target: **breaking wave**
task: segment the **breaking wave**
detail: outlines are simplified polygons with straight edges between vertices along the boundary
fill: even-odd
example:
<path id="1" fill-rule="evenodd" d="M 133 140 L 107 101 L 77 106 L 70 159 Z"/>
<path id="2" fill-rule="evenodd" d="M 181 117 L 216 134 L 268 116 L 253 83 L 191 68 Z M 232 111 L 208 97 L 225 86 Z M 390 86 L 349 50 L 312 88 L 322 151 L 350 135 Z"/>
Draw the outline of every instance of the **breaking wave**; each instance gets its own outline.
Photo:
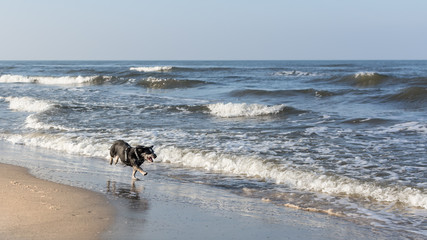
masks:
<path id="1" fill-rule="evenodd" d="M 338 79 L 334 78 L 333 80 L 339 82 L 348 84 L 353 85 L 357 87 L 372 87 L 377 86 L 384 83 L 386 79 L 390 78 L 389 76 L 381 74 L 374 72 L 360 72 L 353 74 L 338 78 Z"/>
<path id="2" fill-rule="evenodd" d="M 150 66 L 148 67 L 132 67 L 128 70 L 134 71 L 143 72 L 161 72 L 170 71 L 174 68 L 171 66 Z"/>
<path id="3" fill-rule="evenodd" d="M 71 85 L 93 83 L 101 83 L 107 81 L 112 78 L 108 76 L 63 76 L 59 77 L 47 76 L 33 76 L 11 75 L 0 75 L 0 83 L 33 83 L 51 85 Z"/>
<path id="4" fill-rule="evenodd" d="M 229 174 L 243 175 L 252 178 L 256 178 L 264 180 L 273 181 L 277 184 L 284 184 L 296 189 L 307 191 L 325 193 L 335 195 L 342 195 L 355 196 L 372 199 L 382 202 L 400 202 L 410 206 L 425 208 L 427 209 L 427 195 L 424 191 L 415 188 L 400 186 L 387 186 L 372 182 L 366 182 L 346 177 L 320 174 L 305 171 L 292 168 L 286 168 L 272 162 L 265 161 L 257 157 L 249 156 L 241 156 L 192 150 L 184 150 L 171 146 L 166 147 L 160 147 L 156 150 L 162 162 L 177 164 L 186 167 L 197 168 L 212 172 L 219 172 Z"/>
<path id="5" fill-rule="evenodd" d="M 35 114 L 32 114 L 28 116 L 25 121 L 25 127 L 30 129 L 43 130 L 54 130 L 52 129 L 63 131 L 74 131 L 77 129 L 73 128 L 70 128 L 59 125 L 43 123 L 44 122 L 40 121 L 39 120 Z"/>
<path id="6" fill-rule="evenodd" d="M 199 86 L 204 84 L 208 84 L 208 82 L 196 80 L 180 80 L 169 78 L 161 78 L 149 77 L 149 78 L 142 80 L 137 83 L 140 87 L 141 86 L 148 88 L 161 89 L 183 88 L 189 88 Z"/>
<path id="7" fill-rule="evenodd" d="M 102 139 L 98 139 L 90 137 L 79 136 L 71 137 L 70 136 L 52 135 L 40 133 L 29 133 L 25 134 L 0 134 L 0 137 L 9 142 L 16 144 L 25 145 L 35 147 L 40 147 L 57 151 L 73 154 L 81 155 L 85 156 L 94 157 L 106 158 L 107 154 L 105 149 L 109 149 L 109 145 Z"/>
<path id="8" fill-rule="evenodd" d="M 272 181 L 277 184 L 285 185 L 298 190 L 323 193 L 339 196 L 350 196 L 371 199 L 381 202 L 398 202 L 410 206 L 423 208 L 427 209 L 427 195 L 424 190 L 415 188 L 395 185 L 385 185 L 374 182 L 364 181 L 341 176 L 320 174 L 310 171 L 306 171 L 290 167 L 286 167 L 274 162 L 267 161 L 255 156 L 243 156 L 190 149 L 182 149 L 172 146 L 160 146 L 155 149 L 159 156 L 158 160 L 165 163 L 175 164 L 187 167 L 202 169 L 205 171 L 239 175 L 266 181 Z M 0 134 L 0 138 L 12 143 L 44 148 L 75 154 L 93 157 L 107 158 L 108 153 L 109 143 L 102 138 L 85 136 L 51 135 L 40 133 L 29 133 L 25 134 Z"/>
<path id="9" fill-rule="evenodd" d="M 286 106 L 282 104 L 280 105 L 269 106 L 258 104 L 234 103 L 217 103 L 215 104 L 211 104 L 207 105 L 208 108 L 211 114 L 215 116 L 224 118 L 245 117 L 252 117 L 278 114 L 284 110 Z"/>
<path id="10" fill-rule="evenodd" d="M 7 102 L 9 102 L 9 109 L 17 111 L 28 112 L 42 112 L 46 111 L 50 109 L 55 105 L 50 102 L 44 100 L 40 100 L 29 97 L 0 97 L 0 99 L 4 99 Z"/>

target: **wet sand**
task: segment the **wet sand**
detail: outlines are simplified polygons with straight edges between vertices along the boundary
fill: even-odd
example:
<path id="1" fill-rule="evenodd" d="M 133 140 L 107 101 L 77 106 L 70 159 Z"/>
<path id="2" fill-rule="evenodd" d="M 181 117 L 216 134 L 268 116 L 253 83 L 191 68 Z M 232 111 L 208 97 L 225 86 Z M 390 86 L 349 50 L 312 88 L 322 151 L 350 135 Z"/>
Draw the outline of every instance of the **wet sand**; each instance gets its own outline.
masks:
<path id="1" fill-rule="evenodd" d="M 0 164 L 0 239 L 100 239 L 103 233 L 111 226 L 114 221 L 114 209 L 109 203 L 106 197 L 100 194 L 83 189 L 38 179 L 29 174 L 27 170 L 23 168 L 5 164 Z"/>

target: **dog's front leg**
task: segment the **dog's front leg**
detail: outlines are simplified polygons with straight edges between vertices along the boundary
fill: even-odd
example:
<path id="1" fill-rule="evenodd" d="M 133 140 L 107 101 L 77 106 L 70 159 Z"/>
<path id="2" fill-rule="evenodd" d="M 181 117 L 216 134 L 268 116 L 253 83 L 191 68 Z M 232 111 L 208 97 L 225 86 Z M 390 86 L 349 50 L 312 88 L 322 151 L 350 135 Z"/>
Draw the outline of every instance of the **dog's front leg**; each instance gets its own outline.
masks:
<path id="1" fill-rule="evenodd" d="M 132 179 L 135 180 L 139 179 L 137 177 L 136 179 L 135 173 L 136 175 L 137 171 L 136 167 L 133 167 Z"/>
<path id="2" fill-rule="evenodd" d="M 139 168 L 141 167 L 135 166 L 133 168 L 133 172 L 132 177 L 133 179 L 137 179 L 135 176 L 136 172 L 137 172 L 139 171 L 143 176 L 144 174 L 144 176 L 148 174 L 147 172 L 143 171 L 143 169 Z"/>
<path id="3" fill-rule="evenodd" d="M 110 157 L 110 165 L 112 165 L 113 161 L 113 157 Z"/>
<path id="4" fill-rule="evenodd" d="M 144 175 L 144 176 L 148 174 L 147 172 L 143 171 L 144 170 L 138 167 L 138 171 L 143 175 Z"/>

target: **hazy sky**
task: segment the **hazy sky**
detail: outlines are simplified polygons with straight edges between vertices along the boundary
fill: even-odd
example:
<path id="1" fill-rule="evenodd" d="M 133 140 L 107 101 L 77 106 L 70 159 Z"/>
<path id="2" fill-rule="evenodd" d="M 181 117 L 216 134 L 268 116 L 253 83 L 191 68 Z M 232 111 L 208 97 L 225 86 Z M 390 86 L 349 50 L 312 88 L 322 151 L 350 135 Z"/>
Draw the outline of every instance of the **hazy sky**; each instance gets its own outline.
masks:
<path id="1" fill-rule="evenodd" d="M 421 0 L 252 0 L 151 0 L 116 0 L 0 0 L 0 59 L 5 60 L 173 60 L 246 60 L 267 59 L 302 60 L 309 59 L 427 59 L 427 0 Z"/>

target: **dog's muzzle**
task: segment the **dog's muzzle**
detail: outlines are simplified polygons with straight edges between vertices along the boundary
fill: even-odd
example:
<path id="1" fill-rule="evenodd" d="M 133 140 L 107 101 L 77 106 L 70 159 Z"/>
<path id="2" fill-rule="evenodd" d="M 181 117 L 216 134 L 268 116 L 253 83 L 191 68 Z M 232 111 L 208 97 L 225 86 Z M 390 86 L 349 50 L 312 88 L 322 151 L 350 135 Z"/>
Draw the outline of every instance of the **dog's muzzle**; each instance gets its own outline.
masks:
<path id="1" fill-rule="evenodd" d="M 149 162 L 153 162 L 156 157 L 157 159 L 157 155 L 155 154 L 149 154 L 151 155 L 146 155 L 145 159 Z"/>

